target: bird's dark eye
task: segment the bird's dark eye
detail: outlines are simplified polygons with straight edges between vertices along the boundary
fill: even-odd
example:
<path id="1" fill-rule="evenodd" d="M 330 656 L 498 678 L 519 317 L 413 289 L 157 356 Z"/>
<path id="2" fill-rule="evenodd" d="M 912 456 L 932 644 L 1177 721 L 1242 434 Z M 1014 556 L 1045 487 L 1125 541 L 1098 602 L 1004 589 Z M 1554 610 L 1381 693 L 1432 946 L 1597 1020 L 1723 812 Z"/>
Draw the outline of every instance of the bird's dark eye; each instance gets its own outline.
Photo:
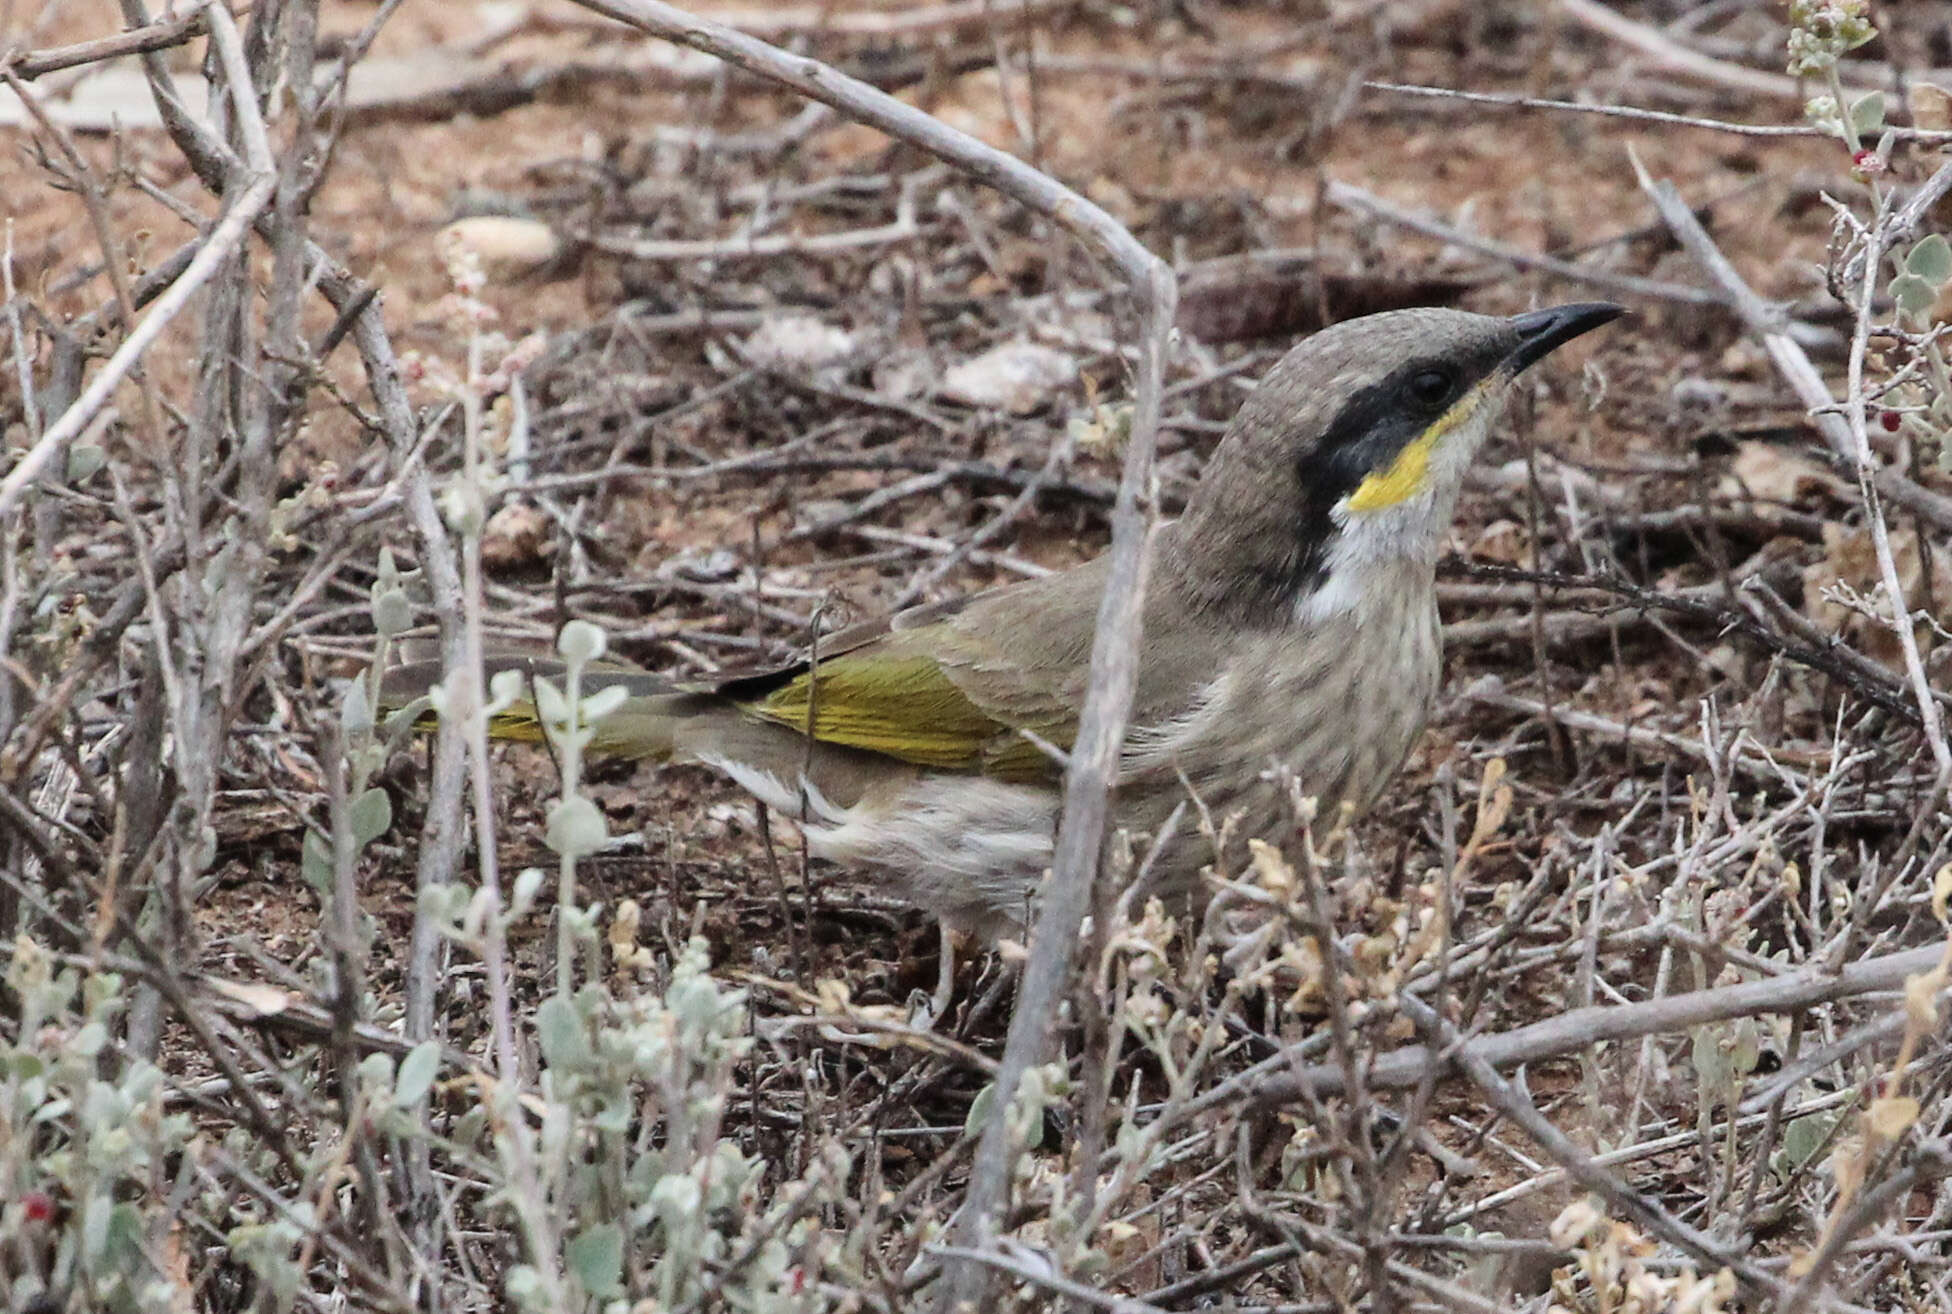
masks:
<path id="1" fill-rule="evenodd" d="M 1455 377 L 1450 371 L 1432 368 L 1418 371 L 1409 378 L 1408 385 L 1410 395 L 1419 405 L 1434 409 L 1450 400 L 1455 384 Z"/>

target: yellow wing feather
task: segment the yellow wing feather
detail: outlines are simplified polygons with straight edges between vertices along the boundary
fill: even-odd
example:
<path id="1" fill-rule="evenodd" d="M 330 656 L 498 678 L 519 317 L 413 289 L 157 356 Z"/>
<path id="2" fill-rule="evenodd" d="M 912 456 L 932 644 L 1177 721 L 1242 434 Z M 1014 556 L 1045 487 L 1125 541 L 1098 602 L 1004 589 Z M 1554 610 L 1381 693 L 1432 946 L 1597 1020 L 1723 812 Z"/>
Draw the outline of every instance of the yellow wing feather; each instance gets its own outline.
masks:
<path id="1" fill-rule="evenodd" d="M 976 770 L 982 765 L 987 744 L 1010 729 L 979 708 L 944 672 L 935 660 L 924 655 L 848 654 L 822 662 L 816 672 L 803 673 L 761 699 L 744 705 L 751 714 L 812 736 L 819 741 L 879 752 L 904 761 L 941 769 Z"/>

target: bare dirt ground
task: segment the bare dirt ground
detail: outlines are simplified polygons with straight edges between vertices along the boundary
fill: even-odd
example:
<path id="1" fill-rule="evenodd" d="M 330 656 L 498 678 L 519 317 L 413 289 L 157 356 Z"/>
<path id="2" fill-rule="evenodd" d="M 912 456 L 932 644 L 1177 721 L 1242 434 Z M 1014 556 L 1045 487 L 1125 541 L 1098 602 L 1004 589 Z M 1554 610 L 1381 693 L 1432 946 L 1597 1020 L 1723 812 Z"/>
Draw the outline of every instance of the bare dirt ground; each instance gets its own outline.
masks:
<path id="1" fill-rule="evenodd" d="M 1609 296 L 1634 314 L 1538 367 L 1468 489 L 1439 575 L 1450 638 L 1440 714 L 1358 839 L 1339 894 L 1350 925 L 1381 927 L 1449 871 L 1462 1026 L 1502 1033 L 1576 1009 L 1772 977 L 1846 945 L 1854 956 L 1930 942 L 1929 882 L 1945 843 L 1926 739 L 1872 695 L 1910 706 L 1898 644 L 1851 602 L 1879 581 L 1857 485 L 1734 313 L 1618 281 L 1713 287 L 1648 201 L 1632 162 L 1673 183 L 1754 290 L 1783 307 L 1839 392 L 1852 315 L 1826 289 L 1835 199 L 1863 210 L 1869 194 L 1841 143 L 1409 95 L 1372 84 L 1416 84 L 1776 125 L 1802 122 L 1802 99 L 1685 73 L 1594 28 L 1574 6 L 1520 3 L 1042 5 L 1027 28 L 995 13 L 911 27 L 901 6 L 713 7 L 1031 161 L 1109 210 L 1185 279 L 1159 455 L 1159 503 L 1176 508 L 1251 381 L 1322 320 L 1425 299 L 1492 313 Z M 540 335 L 524 377 L 528 433 L 484 538 L 493 639 L 540 649 L 570 616 L 602 624 L 618 656 L 684 677 L 790 657 L 814 630 L 1083 560 L 1102 549 L 1123 451 L 1097 407 L 1127 398 L 1130 316 L 1111 276 L 1080 243 L 907 147 L 563 4 L 405 4 L 380 27 L 309 210 L 309 235 L 379 296 L 440 480 L 459 467 L 459 421 L 430 379 L 461 366 L 468 332 L 439 243 L 454 222 L 500 217 L 481 297 L 508 343 Z M 977 1059 L 764 1024 L 808 1016 L 817 982 L 844 982 L 852 1006 L 906 1008 L 937 975 L 933 925 L 849 872 L 805 865 L 790 833 L 703 769 L 597 763 L 589 787 L 619 845 L 581 868 L 585 904 L 636 900 L 660 964 L 694 934 L 770 1040 L 728 1078 L 727 1135 L 771 1166 L 762 1193 L 806 1170 L 823 1130 L 873 1106 L 831 1233 L 874 1224 L 888 1240 L 851 1285 L 828 1270 L 795 1300 L 904 1308 L 926 1221 L 947 1218 L 965 1173 L 961 1132 L 1009 1021 L 995 959 L 965 961 L 946 1033 Z M 1480 1087 L 1454 1079 L 1330 1118 L 1306 1102 L 1230 1115 L 1226 1139 L 1151 1176 L 1089 1283 L 1172 1310 L 1228 1298 L 1240 1308 L 1623 1308 L 1548 1224 L 1583 1193 Z M 392 469 L 358 354 L 342 340 L 277 453 L 275 495 L 293 514 L 252 610 L 282 630 L 238 689 L 182 971 L 287 992 L 248 1032 L 285 1073 L 327 1067 L 317 1036 L 279 1029 L 335 970 L 329 901 L 300 876 L 301 839 L 327 804 L 322 728 L 373 649 L 366 597 L 382 544 L 411 566 L 419 549 L 402 513 L 366 515 Z M 1565 1052 L 1528 1069 L 1530 1096 L 1586 1156 L 1619 1149 L 1618 1180 L 1765 1270 L 1728 1308 L 1782 1308 L 1837 1204 L 1828 1142 L 1784 1160 L 1782 1121 L 1723 1117 L 1799 1054 L 1891 1009 L 1878 1004 Z M 0 180 L 18 298 L 58 325 L 114 300 L 106 261 L 139 278 L 210 222 L 212 203 L 139 94 L 107 134 L 112 95 L 77 71 L 33 84 L 102 194 L 94 211 L 50 172 L 57 135 L 13 115 Z M 156 344 L 101 442 L 111 469 L 49 499 L 12 576 L 21 687 L 44 690 L 85 633 L 178 511 L 166 486 L 205 358 L 188 326 Z M 394 823 L 359 859 L 365 1024 L 400 1025 L 426 786 L 422 747 L 384 766 Z M 1860 1227 L 1835 1307 L 1945 1308 L 1946 1195 L 1923 1170 Z M 1627 4 L 1615 12 L 1729 68 L 1781 69 L 1782 15 L 1775 6 Z M 544 753 L 509 746 L 494 766 L 501 870 L 555 865 L 540 837 L 557 779 Z M 458 1308 L 483 1302 L 518 1249 L 468 1193 L 426 1284 Z M 1942 526 L 1898 512 L 1890 519 L 1932 685 L 1944 688 Z M 1324 1001 L 1266 995 L 1225 1018 L 1238 1031 L 1211 1083 L 1324 1030 Z M 134 712 L 143 625 L 64 721 L 83 777 L 115 775 L 90 746 Z M 1832 1141 L 1856 1135 L 1835 1092 L 1874 1089 L 1900 1043 L 1895 1029 L 1803 1076 L 1793 1095 Z M 1886 35 L 1852 57 L 1912 72 L 1951 62 L 1952 7 L 1919 3 L 1879 14 Z M 114 5 L 80 1 L 0 10 L 0 45 L 43 50 L 120 30 Z M 217 1205 L 185 1262 L 212 1308 L 268 1300 L 265 1270 L 223 1256 L 228 1215 Z M 484 968 L 454 950 L 436 1004 L 438 1035 L 456 1051 L 490 1053 Z M 1944 1132 L 1944 1054 L 1928 1040 L 1911 1077 L 1924 1111 L 1876 1165 L 1893 1182 Z M 990 396 L 944 384 L 995 347 L 1030 343 L 1053 372 Z M 556 938 L 545 914 L 511 929 L 518 1008 L 547 994 Z M 238 1076 L 169 1008 L 162 1063 L 177 1084 Z M 129 895 L 39 877 L 42 937 Z M 1133 1041 L 1115 1101 L 1178 1098 L 1158 1054 Z M 377 17 L 373 4 L 328 0 L 319 10 L 321 55 L 341 54 Z M 119 832 L 112 781 L 61 818 L 99 855 Z M 1327 1128 L 1386 1141 L 1412 1121 L 1386 1204 L 1361 1206 L 1377 1157 Z M 1062 1176 L 1086 1114 L 1052 1106 L 1037 1171 Z M 1460 864 L 1491 770 L 1513 791 L 1506 823 Z M 1716 1268 L 1616 1202 L 1599 1207 L 1664 1244 L 1651 1271 Z M 1952 488 L 1905 434 L 1881 453 L 1930 492 Z M 1880 186 L 1914 185 L 1938 165 L 1928 147 L 1899 145 Z M 1576 262 L 1583 281 L 1515 265 L 1484 246 Z M 1030 1182 L 1022 1237 L 1063 1249 Z M 0 382 L 9 445 L 27 441 L 13 369 Z M 309 297 L 298 333 L 320 343 L 336 314 Z M 165 55 L 182 78 L 202 76 L 202 39 Z M 214 1143 L 237 1109 L 211 1098 L 196 1113 Z M 25 799 L 41 776 L 9 757 L 5 788 Z M 303 1300 L 326 1300 L 324 1264 L 305 1271 Z M 1414 1037 L 1372 1019 L 1371 1050 Z M 1053 1297 L 1017 1272 L 1027 1307 Z"/>

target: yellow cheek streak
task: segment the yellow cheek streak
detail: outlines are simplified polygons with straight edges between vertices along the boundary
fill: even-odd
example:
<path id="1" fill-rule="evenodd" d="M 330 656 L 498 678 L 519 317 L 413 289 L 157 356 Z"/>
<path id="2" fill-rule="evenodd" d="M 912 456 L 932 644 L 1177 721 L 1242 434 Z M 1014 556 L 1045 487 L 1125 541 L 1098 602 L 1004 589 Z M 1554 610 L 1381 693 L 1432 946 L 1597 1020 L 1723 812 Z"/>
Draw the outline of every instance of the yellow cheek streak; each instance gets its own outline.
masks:
<path id="1" fill-rule="evenodd" d="M 1346 503 L 1352 512 L 1373 512 L 1399 505 L 1419 492 L 1425 485 L 1430 457 L 1439 442 L 1474 414 L 1488 392 L 1491 380 L 1487 379 L 1471 389 L 1420 435 L 1404 447 L 1387 470 L 1366 476 Z"/>

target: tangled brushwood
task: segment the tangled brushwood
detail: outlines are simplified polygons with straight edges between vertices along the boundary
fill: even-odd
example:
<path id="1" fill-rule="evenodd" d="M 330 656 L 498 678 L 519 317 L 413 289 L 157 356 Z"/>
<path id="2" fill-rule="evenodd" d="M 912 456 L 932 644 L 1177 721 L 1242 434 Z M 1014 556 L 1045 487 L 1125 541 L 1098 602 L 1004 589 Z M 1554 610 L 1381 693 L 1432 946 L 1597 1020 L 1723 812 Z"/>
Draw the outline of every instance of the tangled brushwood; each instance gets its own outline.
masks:
<path id="1" fill-rule="evenodd" d="M 1951 165 L 1952 33 L 1936 6 L 1511 3 L 719 6 L 720 27 L 643 0 L 587 0 L 549 16 L 508 7 L 280 0 L 147 11 L 127 0 L 116 32 L 96 5 L 0 6 L 0 432 L 0 1303 L 26 1311 L 524 1311 L 676 1314 L 942 1310 L 1788 1314 L 1952 1309 L 1952 830 L 1952 579 Z M 1251 827 L 1190 792 L 1166 826 L 1212 854 L 1195 904 L 1150 897 L 1160 836 L 1074 831 L 1024 942 L 942 946 L 930 921 L 807 852 L 795 825 L 698 768 L 625 766 L 600 755 L 620 665 L 699 682 L 804 652 L 858 619 L 1121 552 L 1134 580 L 1147 517 L 1177 514 L 1249 384 L 1305 334 L 1356 315 L 1434 302 L 1499 315 L 1604 298 L 1634 315 L 1527 372 L 1469 480 L 1439 568 L 1446 678 L 1430 728 L 1371 814 L 1325 809 L 1273 761 L 1274 823 Z M 1079 734 L 1073 816 L 1095 817 L 1107 766 Z M 396 707 L 380 673 L 422 657 L 448 674 Z M 1121 718 L 1115 644 L 1089 692 L 1100 729 Z M 559 677 L 483 670 L 506 647 L 547 655 Z M 488 747 L 515 708 L 534 743 Z"/>

